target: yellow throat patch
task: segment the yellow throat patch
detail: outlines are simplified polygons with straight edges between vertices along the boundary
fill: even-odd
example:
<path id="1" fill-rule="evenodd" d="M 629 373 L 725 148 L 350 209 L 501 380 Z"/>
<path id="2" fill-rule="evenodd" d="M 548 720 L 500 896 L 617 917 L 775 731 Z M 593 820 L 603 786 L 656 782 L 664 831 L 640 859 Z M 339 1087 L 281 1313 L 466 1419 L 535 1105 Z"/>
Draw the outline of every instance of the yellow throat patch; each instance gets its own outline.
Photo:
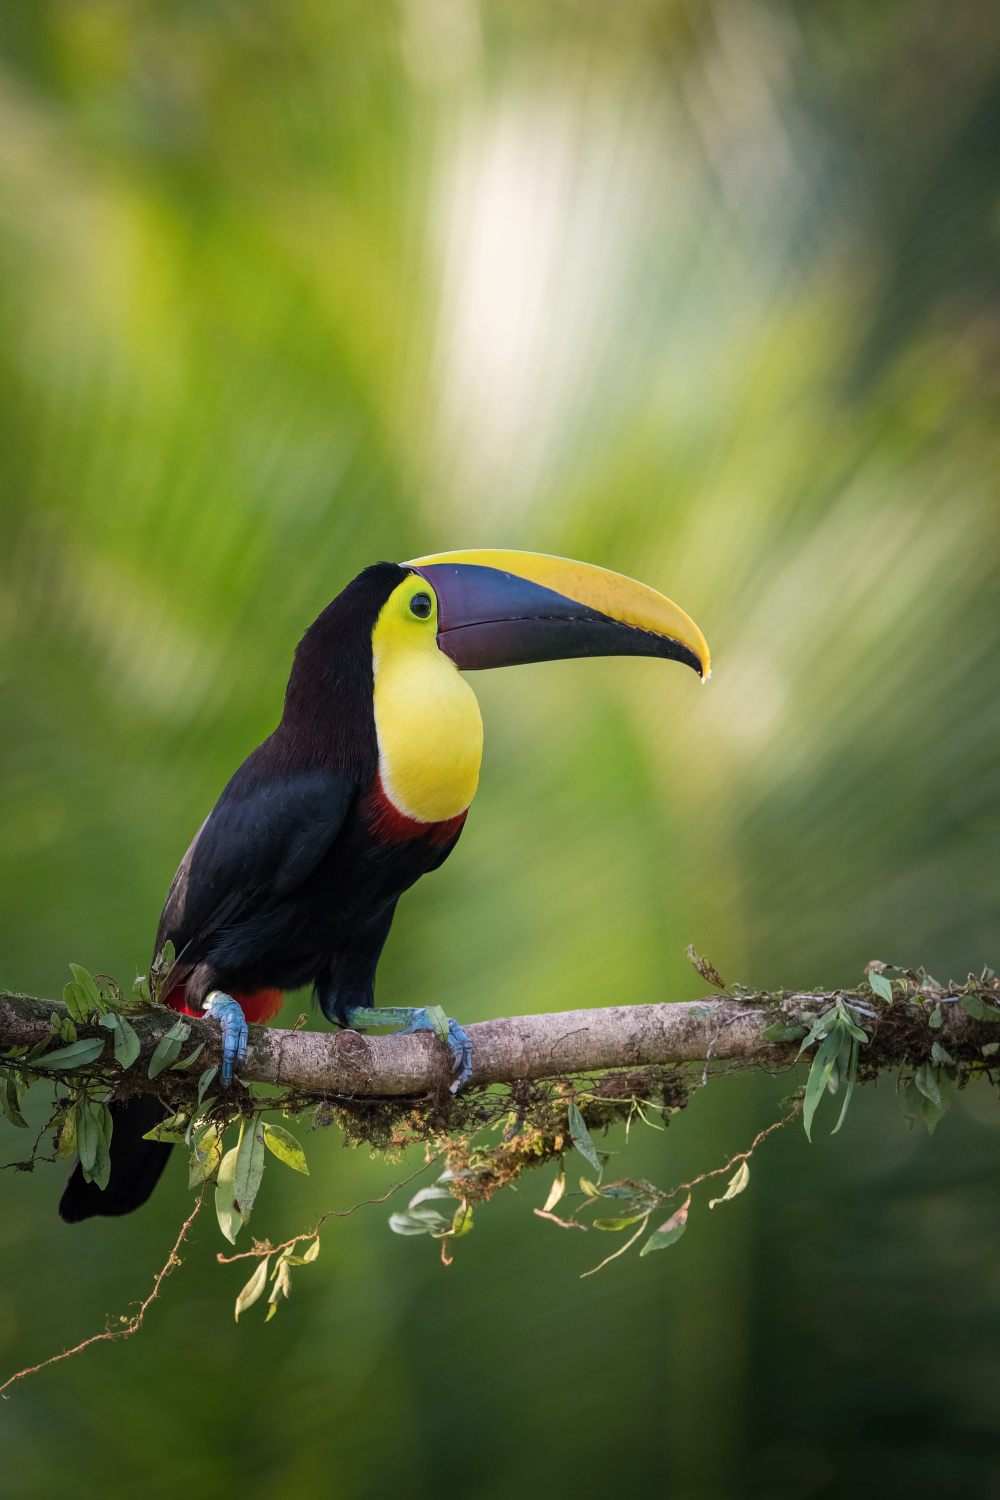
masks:
<path id="1" fill-rule="evenodd" d="M 384 791 L 398 811 L 413 820 L 433 822 L 449 819 L 468 809 L 477 789 L 483 738 L 482 720 L 475 695 L 454 664 L 437 646 L 438 604 L 432 588 L 419 575 L 411 575 L 395 589 L 381 611 L 373 631 L 374 709 L 379 752 L 379 770 Z"/>

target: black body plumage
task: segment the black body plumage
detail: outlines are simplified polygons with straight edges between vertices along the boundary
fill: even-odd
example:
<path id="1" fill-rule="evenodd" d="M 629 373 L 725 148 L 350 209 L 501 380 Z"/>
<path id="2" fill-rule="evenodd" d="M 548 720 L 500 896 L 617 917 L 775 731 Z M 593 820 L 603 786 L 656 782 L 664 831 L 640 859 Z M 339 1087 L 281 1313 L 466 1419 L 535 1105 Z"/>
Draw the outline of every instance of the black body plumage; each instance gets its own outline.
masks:
<path id="1" fill-rule="evenodd" d="M 387 842 L 376 833 L 370 801 L 377 786 L 378 750 L 374 713 L 372 633 L 382 607 L 407 572 L 396 565 L 380 562 L 357 576 L 309 627 L 297 648 L 278 728 L 238 768 L 184 856 L 165 903 L 156 938 L 155 953 L 170 939 L 177 957 L 163 993 L 183 984 L 186 1005 L 197 1008 L 212 989 L 235 994 L 313 986 L 325 1016 L 345 1024 L 350 1008 L 373 1006 L 376 970 L 400 895 L 423 874 L 439 866 L 455 846 L 461 825 L 444 841 L 430 833 Z M 65 1221 L 125 1214 L 148 1200 L 172 1148 L 142 1138 L 167 1112 L 153 1096 L 112 1104 L 111 1182 L 103 1192 L 75 1168 L 59 1205 Z"/>
<path id="2" fill-rule="evenodd" d="M 400 894 L 448 856 L 460 830 L 443 846 L 428 835 L 387 843 L 375 833 L 368 802 L 377 778 L 378 751 L 373 702 L 372 633 L 382 606 L 407 573 L 397 565 L 382 562 L 363 571 L 319 616 L 297 647 L 280 725 L 237 770 L 182 861 L 167 899 L 156 936 L 157 952 L 169 938 L 177 956 L 169 984 L 185 983 L 187 1004 L 197 1006 L 212 989 L 235 993 L 313 986 L 325 1015 L 343 1024 L 351 1007 L 372 1006 L 376 968 Z"/>

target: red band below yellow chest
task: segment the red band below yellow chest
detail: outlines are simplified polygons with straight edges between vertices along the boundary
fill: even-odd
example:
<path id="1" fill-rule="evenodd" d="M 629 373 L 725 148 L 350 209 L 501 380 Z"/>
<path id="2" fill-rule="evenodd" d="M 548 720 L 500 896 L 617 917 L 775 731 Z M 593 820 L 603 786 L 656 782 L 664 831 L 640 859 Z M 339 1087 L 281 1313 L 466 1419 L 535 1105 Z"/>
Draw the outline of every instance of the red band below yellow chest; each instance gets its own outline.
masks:
<path id="1" fill-rule="evenodd" d="M 376 773 L 375 781 L 361 803 L 362 814 L 371 832 L 382 843 L 399 845 L 428 835 L 432 846 L 441 847 L 457 835 L 467 816 L 467 809 L 453 818 L 437 822 L 426 822 L 410 818 L 397 809 L 386 794 L 380 778 Z"/>

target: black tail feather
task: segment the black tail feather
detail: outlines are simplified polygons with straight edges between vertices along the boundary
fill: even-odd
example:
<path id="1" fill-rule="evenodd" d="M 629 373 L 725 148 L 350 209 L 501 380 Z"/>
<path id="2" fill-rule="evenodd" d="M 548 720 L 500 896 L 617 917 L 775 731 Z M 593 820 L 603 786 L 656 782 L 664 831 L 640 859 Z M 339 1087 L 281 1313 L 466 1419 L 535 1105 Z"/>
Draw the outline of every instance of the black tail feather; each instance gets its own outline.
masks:
<path id="1" fill-rule="evenodd" d="M 76 1223 L 94 1216 L 115 1217 L 130 1213 L 147 1201 L 161 1176 L 172 1147 L 168 1144 L 143 1139 L 144 1134 L 163 1120 L 170 1112 L 154 1095 L 142 1094 L 110 1105 L 113 1127 L 110 1151 L 111 1170 L 108 1186 L 103 1191 L 94 1183 L 85 1181 L 80 1164 L 72 1172 L 59 1204 L 59 1214 L 66 1223 Z"/>

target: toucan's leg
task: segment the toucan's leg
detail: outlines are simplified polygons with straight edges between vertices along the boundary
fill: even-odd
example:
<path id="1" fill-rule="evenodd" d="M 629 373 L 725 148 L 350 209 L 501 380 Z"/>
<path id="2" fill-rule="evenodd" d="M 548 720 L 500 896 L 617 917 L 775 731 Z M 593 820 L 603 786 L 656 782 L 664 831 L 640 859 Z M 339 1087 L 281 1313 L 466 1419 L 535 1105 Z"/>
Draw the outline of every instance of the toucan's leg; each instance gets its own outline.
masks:
<path id="1" fill-rule="evenodd" d="M 219 991 L 212 991 L 203 1004 L 204 1013 L 212 1015 L 219 1021 L 222 1032 L 223 1046 L 223 1058 L 219 1083 L 224 1089 L 231 1085 L 234 1064 L 242 1061 L 245 1056 L 248 1042 L 248 1026 L 241 1006 L 235 999 Z"/>
<path id="2" fill-rule="evenodd" d="M 458 1022 L 446 1016 L 440 1006 L 425 1007 L 396 1007 L 380 1008 L 354 1007 L 347 1011 L 349 1028 L 359 1030 L 380 1026 L 399 1025 L 401 1033 L 429 1030 L 433 1031 L 449 1046 L 456 1076 L 449 1089 L 455 1094 L 462 1089 L 472 1076 L 472 1053 L 471 1042 L 467 1034 Z"/>

